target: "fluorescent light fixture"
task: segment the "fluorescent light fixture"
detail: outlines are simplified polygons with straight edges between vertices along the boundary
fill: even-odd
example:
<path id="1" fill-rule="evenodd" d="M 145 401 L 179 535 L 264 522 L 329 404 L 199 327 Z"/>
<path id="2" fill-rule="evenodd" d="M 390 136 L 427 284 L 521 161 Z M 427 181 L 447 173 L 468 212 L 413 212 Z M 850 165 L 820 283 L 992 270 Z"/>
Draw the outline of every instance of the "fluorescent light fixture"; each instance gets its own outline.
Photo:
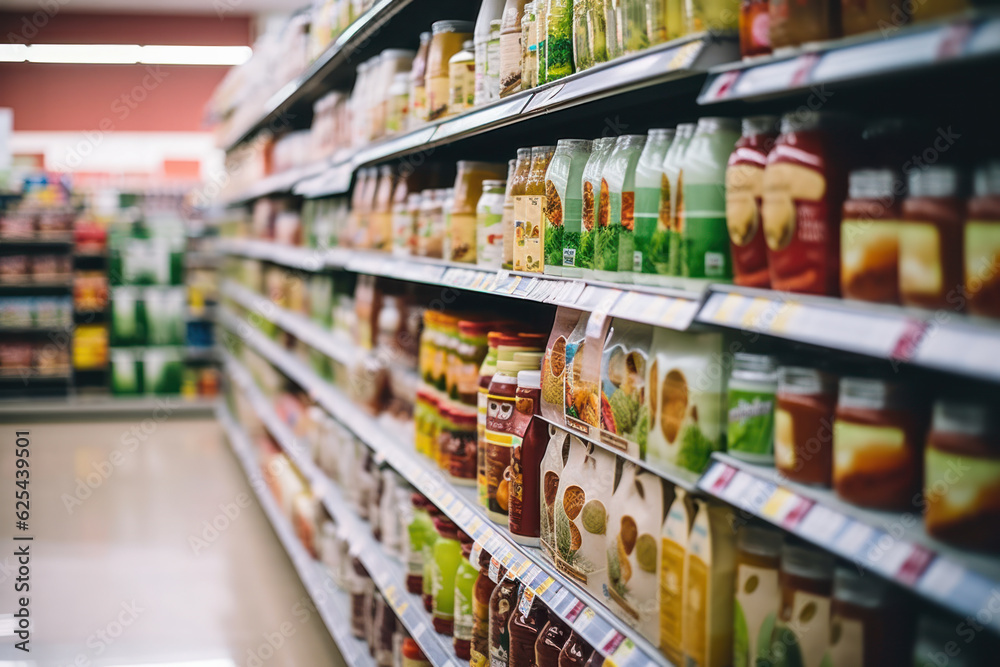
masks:
<path id="1" fill-rule="evenodd" d="M 65 64 L 140 64 L 229 66 L 242 64 L 249 60 L 253 52 L 249 46 L 133 45 L 44 44 L 25 45 L 17 44 L 0 44 L 0 62 L 60 63 Z"/>

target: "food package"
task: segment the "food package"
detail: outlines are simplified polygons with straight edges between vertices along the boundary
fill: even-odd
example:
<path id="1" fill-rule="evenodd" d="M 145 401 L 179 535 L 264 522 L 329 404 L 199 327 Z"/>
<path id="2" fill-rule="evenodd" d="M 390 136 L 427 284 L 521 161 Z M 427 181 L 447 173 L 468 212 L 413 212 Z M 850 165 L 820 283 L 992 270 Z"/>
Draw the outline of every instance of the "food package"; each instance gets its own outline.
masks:
<path id="1" fill-rule="evenodd" d="M 682 665 L 683 649 L 685 570 L 684 570 L 690 532 L 695 516 L 696 507 L 691 497 L 682 488 L 675 488 L 674 495 L 662 527 L 659 578 L 659 623 L 659 645 L 661 650 L 674 665 Z"/>
<path id="2" fill-rule="evenodd" d="M 733 656 L 733 626 L 735 571 L 735 534 L 732 528 L 732 513 L 728 507 L 701 500 L 694 500 L 698 507 L 688 543 L 684 570 L 683 641 L 684 663 L 690 667 L 726 667 L 731 664 Z"/>
<path id="3" fill-rule="evenodd" d="M 549 423 L 548 428 L 549 441 L 540 465 L 540 483 L 542 487 L 540 497 L 540 543 L 543 553 L 551 562 L 555 563 L 556 544 L 555 529 L 555 507 L 561 476 L 567 461 L 571 447 L 582 448 L 582 442 L 569 432 Z"/>
<path id="4" fill-rule="evenodd" d="M 653 334 L 653 327 L 620 319 L 614 319 L 603 352 L 601 378 L 601 442 L 636 458 L 645 458 L 649 425 L 649 403 L 646 399 L 647 368 Z"/>
<path id="5" fill-rule="evenodd" d="M 557 311 L 542 363 L 541 402 L 542 414 L 547 420 L 558 423 L 564 423 L 566 394 L 565 385 L 567 362 L 567 341 L 580 321 L 588 319 L 588 314 L 567 307 L 559 307 Z"/>

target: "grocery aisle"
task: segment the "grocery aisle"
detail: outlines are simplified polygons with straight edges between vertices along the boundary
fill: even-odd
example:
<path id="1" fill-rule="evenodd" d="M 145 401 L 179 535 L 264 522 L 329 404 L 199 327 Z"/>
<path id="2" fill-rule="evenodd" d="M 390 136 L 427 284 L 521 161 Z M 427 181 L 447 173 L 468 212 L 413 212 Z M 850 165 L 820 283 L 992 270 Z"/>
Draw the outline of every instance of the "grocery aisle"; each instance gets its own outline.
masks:
<path id="1" fill-rule="evenodd" d="M 258 504 L 217 423 L 209 420 L 145 420 L 145 430 L 153 432 L 141 443 L 129 434 L 143 433 L 144 419 L 30 425 L 31 441 L 31 566 L 31 608 L 35 626 L 30 657 L 35 665 L 95 664 L 104 665 L 180 663 L 193 666 L 344 664 L 320 617 L 313 613 L 305 590 Z M 4 473 L 4 496 L 13 495 L 13 449 L 4 447 L 0 460 Z M 8 635 L 0 641 L 0 659 L 24 659 Z M 0 586 L 0 609 L 13 609 L 13 586 Z M 0 561 L 0 580 L 14 576 L 12 556 Z M 5 521 L 3 543 L 10 544 L 10 529 Z M 205 521 L 223 529 L 206 532 Z"/>

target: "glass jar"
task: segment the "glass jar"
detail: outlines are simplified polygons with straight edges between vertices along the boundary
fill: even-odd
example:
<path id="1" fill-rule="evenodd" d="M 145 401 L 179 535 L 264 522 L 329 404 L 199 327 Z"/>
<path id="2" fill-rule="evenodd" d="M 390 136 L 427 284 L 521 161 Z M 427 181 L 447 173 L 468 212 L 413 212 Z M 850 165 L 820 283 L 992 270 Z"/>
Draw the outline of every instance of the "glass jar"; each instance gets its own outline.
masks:
<path id="1" fill-rule="evenodd" d="M 428 110 L 426 80 L 428 57 L 432 36 L 431 32 L 422 32 L 420 36 L 420 44 L 412 65 L 410 77 L 410 88 L 409 97 L 411 112 L 408 117 L 407 129 L 413 129 L 428 121 Z"/>
<path id="2" fill-rule="evenodd" d="M 935 164 L 911 171 L 908 176 L 908 195 L 902 204 L 902 223 L 899 229 L 899 279 L 900 299 L 903 305 L 955 311 L 957 305 L 953 295 L 958 285 L 964 285 L 962 251 L 963 225 L 966 215 L 966 206 L 963 200 L 962 175 L 955 166 Z"/>
<path id="3" fill-rule="evenodd" d="M 934 405 L 932 427 L 926 442 L 924 490 L 926 531 L 933 537 L 964 548 L 981 550 L 995 554 L 1000 553 L 1000 511 L 992 500 L 1000 495 L 1000 424 L 993 409 L 985 403 L 954 400 L 938 400 Z"/>
<path id="4" fill-rule="evenodd" d="M 886 510 L 895 509 L 903 510 L 910 506 L 920 487 L 921 446 L 925 435 L 926 421 L 920 414 L 923 410 L 919 400 L 900 386 L 876 379 L 845 377 L 840 380 L 838 401 L 833 431 L 834 467 L 833 471 L 834 487 L 839 497 L 856 505 Z"/>
<path id="5" fill-rule="evenodd" d="M 413 233 L 413 225 L 414 221 L 410 213 L 410 198 L 420 197 L 417 193 L 409 194 L 400 201 L 394 201 L 392 207 L 392 254 L 403 256 L 410 254 L 410 239 Z M 399 185 L 396 187 L 398 193 Z"/>
<path id="6" fill-rule="evenodd" d="M 839 0 L 770 0 L 769 6 L 770 18 L 770 34 L 771 44 L 774 49 L 797 46 L 808 43 L 831 39 L 840 36 L 839 7 Z"/>
<path id="7" fill-rule="evenodd" d="M 569 277 L 580 277 L 594 269 L 595 244 L 598 233 L 598 213 L 602 176 L 605 165 L 613 150 L 616 140 L 612 137 L 603 137 L 593 140 L 592 151 L 582 173 L 582 189 L 581 230 L 578 247 L 570 245 L 574 239 L 570 237 L 565 244 L 574 257 L 574 266 L 563 265 L 563 275 Z"/>
<path id="8" fill-rule="evenodd" d="M 636 165 L 635 182 L 634 233 L 634 249 L 632 271 L 633 282 L 640 284 L 653 284 L 651 277 L 655 275 L 657 261 L 665 264 L 667 260 L 666 255 L 655 243 L 656 238 L 663 238 L 658 232 L 658 223 L 663 191 L 663 163 L 667 152 L 675 137 L 675 129 L 651 129 L 648 134 L 646 143 Z"/>
<path id="9" fill-rule="evenodd" d="M 591 67 L 597 63 L 605 62 L 609 59 L 606 44 L 606 18 L 604 10 L 604 0 L 575 0 L 573 7 L 573 55 L 575 71 L 582 71 Z"/>
<path id="10" fill-rule="evenodd" d="M 480 505 L 484 508 L 488 507 L 488 489 L 486 463 L 486 425 L 488 410 L 488 393 L 490 384 L 495 373 L 498 356 L 498 345 L 504 334 L 498 331 L 491 331 L 488 335 L 488 346 L 487 353 L 479 370 L 479 385 L 477 397 L 477 495 Z"/>
<path id="11" fill-rule="evenodd" d="M 511 480 L 511 442 L 513 433 L 517 380 L 517 372 L 523 369 L 513 361 L 497 361 L 497 370 L 490 383 L 485 437 L 486 451 L 486 474 L 488 499 L 487 513 L 491 520 L 506 528 L 508 520 Z"/>
<path id="12" fill-rule="evenodd" d="M 522 19 L 521 58 L 522 73 L 520 90 L 526 90 L 538 86 L 538 57 L 539 35 L 538 16 L 535 2 L 527 2 L 524 7 L 524 14 Z"/>
<path id="13" fill-rule="evenodd" d="M 522 42 L 522 23 L 526 0 L 506 0 L 502 18 L 500 41 L 500 87 L 499 96 L 502 98 L 521 90 L 523 49 Z"/>
<path id="14" fill-rule="evenodd" d="M 782 533 L 778 530 L 755 525 L 747 525 L 739 528 L 736 541 L 735 590 L 735 605 L 742 613 L 734 616 L 734 638 L 745 638 L 744 642 L 734 641 L 734 665 L 755 665 L 758 659 L 768 654 L 768 649 L 760 646 L 761 634 L 768 620 L 776 618 L 781 607 L 781 591 L 779 583 L 780 562 L 783 538 Z"/>
<path id="15" fill-rule="evenodd" d="M 771 54 L 769 0 L 740 0 L 739 29 L 740 53 L 743 58 Z"/>
<path id="16" fill-rule="evenodd" d="M 461 546 L 461 558 L 456 575 L 454 613 L 453 647 L 457 657 L 464 661 L 470 661 L 473 636 L 474 613 L 473 608 L 475 583 L 479 574 L 478 561 L 475 565 L 469 561 L 472 551 L 473 543 L 470 537 L 464 533 L 459 533 L 459 539 Z"/>
<path id="17" fill-rule="evenodd" d="M 483 180 L 483 193 L 477 204 L 476 211 L 476 261 L 477 265 L 488 268 L 501 269 L 503 250 L 503 213 L 505 197 L 506 180 Z M 514 168 L 510 165 L 509 172 Z"/>
<path id="18" fill-rule="evenodd" d="M 417 256 L 442 259 L 445 233 L 444 206 L 447 195 L 447 189 L 437 189 L 429 191 L 424 191 L 421 208 L 421 215 L 418 223 Z"/>
<path id="19" fill-rule="evenodd" d="M 895 173 L 890 169 L 857 169 L 850 172 L 848 199 L 844 202 L 843 219 L 841 227 L 841 295 L 845 298 L 884 303 L 899 303 L 899 235 L 901 208 L 894 192 L 896 185 Z"/>
<path id="20" fill-rule="evenodd" d="M 616 22 L 619 33 L 618 39 L 622 54 L 631 54 L 639 52 L 649 46 L 646 0 L 618 0 L 616 11 Z"/>
<path id="21" fill-rule="evenodd" d="M 833 581 L 834 558 L 830 553 L 786 543 L 782 549 L 779 582 L 781 590 L 781 608 L 775 630 L 775 636 L 782 637 L 784 633 L 790 632 L 800 651 L 803 665 L 820 665 L 829 646 L 830 634 L 831 600 Z M 776 652 L 786 647 L 781 646 L 771 650 Z"/>
<path id="22" fill-rule="evenodd" d="M 517 156 L 513 178 L 508 178 L 507 189 L 505 199 L 503 228 L 504 240 L 503 269 L 513 269 L 516 231 L 516 223 L 518 211 L 517 203 L 524 194 L 530 172 L 532 148 L 519 148 L 517 152 Z"/>
<path id="23" fill-rule="evenodd" d="M 775 405 L 778 382 L 777 371 L 777 360 L 770 356 L 736 352 L 734 356 L 734 366 L 728 385 L 728 453 L 736 458 L 760 464 L 774 464 L 774 423 Z"/>
<path id="24" fill-rule="evenodd" d="M 726 217 L 735 284 L 748 287 L 768 288 L 770 284 L 768 267 L 767 247 L 762 229 L 761 214 L 764 172 L 769 154 L 777 138 L 777 118 L 773 116 L 756 116 L 743 119 L 741 136 L 728 160 L 725 177 Z"/>
<path id="25" fill-rule="evenodd" d="M 837 567 L 834 574 L 833 593 L 831 612 L 831 644 L 829 648 L 830 667 L 877 667 L 881 665 L 905 664 L 906 630 L 909 620 L 903 610 L 894 605 L 888 585 L 876 577 L 864 576 L 853 568 Z"/>
<path id="26" fill-rule="evenodd" d="M 428 109 L 427 119 L 432 121 L 447 116 L 449 112 L 449 88 L 450 82 L 449 62 L 452 57 L 461 51 L 465 42 L 471 40 L 474 27 L 473 22 L 446 20 L 432 23 L 432 38 L 428 53 L 425 81 Z"/>
<path id="27" fill-rule="evenodd" d="M 974 195 L 968 203 L 967 219 L 964 226 L 964 264 L 965 290 L 968 297 L 968 309 L 971 314 L 1000 318 L 1000 161 L 994 161 L 980 167 L 976 172 Z"/>
<path id="28" fill-rule="evenodd" d="M 628 282 L 633 263 L 634 241 L 635 170 L 646 141 L 646 135 L 621 135 L 616 140 L 614 148 L 606 163 L 602 174 L 598 232 L 595 244 L 595 266 L 597 279 Z M 607 194 L 607 205 L 605 210 L 604 202 L 605 190 Z"/>
<path id="29" fill-rule="evenodd" d="M 450 254 L 448 258 L 453 262 L 476 263 L 476 249 L 477 205 L 483 193 L 483 184 L 486 179 L 503 178 L 505 165 L 485 162 L 459 161 L 457 165 L 457 173 L 455 184 L 454 203 L 451 210 L 450 227 Z"/>
<path id="30" fill-rule="evenodd" d="M 763 181 L 762 214 L 765 239 L 767 245 L 771 287 L 776 290 L 833 296 L 839 292 L 840 238 L 838 234 L 847 187 L 845 162 L 855 137 L 850 125 L 837 116 L 808 111 L 783 115 L 780 136 L 768 156 Z"/>
<path id="31" fill-rule="evenodd" d="M 515 197 L 514 208 L 515 221 L 514 262 L 513 269 L 517 271 L 541 273 L 544 268 L 544 240 L 543 211 L 545 207 L 545 174 L 555 151 L 555 146 L 536 146 L 531 149 L 531 162 L 522 195 Z"/>
<path id="32" fill-rule="evenodd" d="M 474 107 L 475 100 L 475 58 L 473 41 L 469 40 L 464 43 L 462 49 L 449 60 L 449 114 L 458 114 Z"/>
<path id="33" fill-rule="evenodd" d="M 489 102 L 497 101 L 500 97 L 500 42 L 502 21 L 498 19 L 490 22 L 490 37 L 487 46 L 487 62 L 486 75 L 487 97 Z"/>
<path id="34" fill-rule="evenodd" d="M 476 484 L 477 464 L 476 438 L 477 418 L 477 411 L 475 407 L 459 405 L 453 405 L 448 408 L 446 420 L 449 425 L 447 456 L 447 471 L 451 482 L 458 486 L 472 486 Z"/>
<path id="35" fill-rule="evenodd" d="M 545 0 L 547 6 L 545 17 L 544 80 L 540 79 L 540 83 L 549 83 L 560 79 L 574 72 L 574 56 L 573 52 L 574 42 L 574 0 Z"/>
<path id="36" fill-rule="evenodd" d="M 578 246 L 582 221 L 582 173 L 591 153 L 592 141 L 579 139 L 562 139 L 557 142 L 556 149 L 547 169 L 545 178 L 546 200 L 544 212 L 544 236 L 545 240 L 544 273 L 551 275 L 562 275 L 563 266 L 573 266 Z"/>
<path id="37" fill-rule="evenodd" d="M 389 108 L 386 123 L 386 133 L 391 135 L 403 131 L 408 126 L 409 104 L 410 74 L 406 72 L 400 72 L 395 74 L 388 92 L 389 102 Z"/>
<path id="38" fill-rule="evenodd" d="M 833 425 L 837 394 L 836 378 L 815 368 L 784 366 L 778 369 L 778 386 L 775 419 L 774 451 L 776 466 L 779 472 L 794 482 L 830 486 L 832 481 L 833 435 Z"/>

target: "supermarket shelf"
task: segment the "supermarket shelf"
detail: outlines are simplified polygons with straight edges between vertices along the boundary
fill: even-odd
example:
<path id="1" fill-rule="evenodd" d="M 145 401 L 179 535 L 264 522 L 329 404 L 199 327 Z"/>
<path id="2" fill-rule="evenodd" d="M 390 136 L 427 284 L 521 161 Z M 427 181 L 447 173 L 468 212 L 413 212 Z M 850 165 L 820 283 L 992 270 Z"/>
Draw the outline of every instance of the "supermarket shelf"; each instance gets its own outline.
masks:
<path id="1" fill-rule="evenodd" d="M 221 348 L 215 345 L 203 346 L 193 345 L 189 345 L 184 347 L 184 359 L 190 361 L 214 361 L 220 357 Z"/>
<path id="2" fill-rule="evenodd" d="M 712 287 L 697 317 L 699 322 L 743 330 L 898 362 L 905 362 L 1000 382 L 1000 322 L 965 316 L 952 312 L 926 310 L 756 289 L 742 288 L 730 285 L 717 285 Z"/>
<path id="3" fill-rule="evenodd" d="M 61 332 L 67 332 L 72 330 L 72 322 L 63 325 L 41 326 L 17 327 L 0 327 L 0 335 L 40 335 Z"/>
<path id="4" fill-rule="evenodd" d="M 48 420 L 63 418 L 67 420 L 146 417 L 165 415 L 169 416 L 200 417 L 212 416 L 217 404 L 215 399 L 188 400 L 177 396 L 126 398 L 105 397 L 87 398 L 80 397 L 48 400 L 9 400 L 0 402 L 0 420 L 5 422 L 43 419 Z M 69 378 L 61 378 L 64 383 Z"/>
<path id="5" fill-rule="evenodd" d="M 267 176 L 239 195 L 224 201 L 224 206 L 235 206 L 249 203 L 258 198 L 270 195 L 291 193 L 295 185 L 301 181 L 324 171 L 329 165 L 328 159 L 319 161 Z"/>
<path id="6" fill-rule="evenodd" d="M 798 93 L 821 85 L 868 80 L 910 71 L 928 72 L 949 64 L 966 63 L 1000 55 L 1000 18 L 994 14 L 970 13 L 945 21 L 928 23 L 902 28 L 887 37 L 881 30 L 861 36 L 826 42 L 804 48 L 788 55 L 781 54 L 717 67 L 712 70 L 697 101 L 703 105 Z"/>
<path id="7" fill-rule="evenodd" d="M 63 292 L 72 289 L 72 282 L 68 281 L 62 282 L 0 282 L 0 292 L 5 294 L 14 293 L 32 294 L 42 292 Z"/>
<path id="8" fill-rule="evenodd" d="M 368 650 L 367 644 L 350 634 L 350 606 L 347 594 L 337 589 L 325 567 L 311 557 L 295 535 L 290 521 L 282 515 L 277 503 L 264 484 L 251 483 L 260 505 L 314 603 L 331 636 L 337 644 L 346 663 L 360 667 L 373 667 L 375 663 Z M 261 479 L 261 475 L 247 435 L 237 424 L 225 406 L 219 405 L 218 418 L 227 434 L 234 452 L 250 481 Z"/>
<path id="9" fill-rule="evenodd" d="M 378 0 L 367 12 L 358 18 L 339 35 L 323 54 L 298 77 L 283 87 L 266 102 L 264 111 L 261 116 L 247 127 L 236 131 L 226 145 L 227 152 L 270 126 L 283 126 L 290 121 L 284 116 L 293 106 L 310 103 L 327 91 L 323 89 L 323 82 L 337 69 L 345 66 L 354 68 L 359 61 L 357 52 L 365 46 L 370 37 L 402 9 L 413 3 L 413 0 Z"/>
<path id="10" fill-rule="evenodd" d="M 224 281 L 221 286 L 222 293 L 235 301 L 248 310 L 264 317 L 295 337 L 334 360 L 346 365 L 360 357 L 360 351 L 355 348 L 353 342 L 340 335 L 324 329 L 302 316 L 282 308 L 265 298 L 244 287 L 230 281 Z"/>
<path id="11" fill-rule="evenodd" d="M 657 648 L 638 636 L 591 595 L 547 563 L 538 549 L 526 548 L 512 541 L 506 531 L 495 528 L 478 505 L 471 489 L 458 489 L 443 477 L 432 463 L 421 457 L 384 428 L 378 421 L 357 408 L 344 394 L 319 377 L 303 362 L 230 313 L 225 313 L 222 318 L 224 326 L 237 335 L 277 368 L 307 391 L 311 397 L 374 451 L 378 462 L 386 462 L 437 505 L 464 531 L 526 584 L 532 587 L 541 600 L 562 618 L 590 644 L 620 667 L 669 664 Z"/>
<path id="12" fill-rule="evenodd" d="M 74 243 L 73 233 L 62 235 L 57 235 L 42 237 L 6 237 L 0 238 L 0 247 L 59 247 L 72 246 Z"/>
<path id="13" fill-rule="evenodd" d="M 273 406 L 255 385 L 248 371 L 231 356 L 226 354 L 226 369 L 271 434 L 320 499 L 334 520 L 350 541 L 350 553 L 360 559 L 375 583 L 433 665 L 454 667 L 454 655 L 450 643 L 436 633 L 419 597 L 406 593 L 405 576 L 400 565 L 388 558 L 381 547 L 372 537 L 369 529 L 355 514 L 336 486 L 316 465 L 309 457 L 307 447 L 295 437 L 288 426 L 280 420 Z"/>
<path id="14" fill-rule="evenodd" d="M 833 491 L 795 483 L 783 478 L 774 468 L 746 463 L 724 454 L 715 453 L 714 462 L 699 482 L 701 490 L 730 504 L 744 512 L 772 523 L 837 555 L 918 593 L 960 614 L 976 616 L 1000 584 L 1000 562 L 996 558 L 948 546 L 926 535 L 919 511 L 903 513 L 876 511 L 854 506 L 839 499 Z M 1000 634 L 1000 616 L 992 615 L 988 628 Z"/>
<path id="15" fill-rule="evenodd" d="M 257 241 L 231 240 L 219 244 L 221 252 L 259 259 L 298 269 L 317 271 L 325 269 L 345 269 L 353 272 L 491 294 L 577 308 L 585 311 L 606 310 L 616 317 L 679 330 L 686 330 L 694 320 L 703 298 L 702 293 L 671 289 L 563 278 L 547 275 L 523 274 L 479 268 L 472 265 L 455 264 L 438 260 L 395 256 L 384 253 L 336 248 L 327 251 L 278 245 Z"/>

